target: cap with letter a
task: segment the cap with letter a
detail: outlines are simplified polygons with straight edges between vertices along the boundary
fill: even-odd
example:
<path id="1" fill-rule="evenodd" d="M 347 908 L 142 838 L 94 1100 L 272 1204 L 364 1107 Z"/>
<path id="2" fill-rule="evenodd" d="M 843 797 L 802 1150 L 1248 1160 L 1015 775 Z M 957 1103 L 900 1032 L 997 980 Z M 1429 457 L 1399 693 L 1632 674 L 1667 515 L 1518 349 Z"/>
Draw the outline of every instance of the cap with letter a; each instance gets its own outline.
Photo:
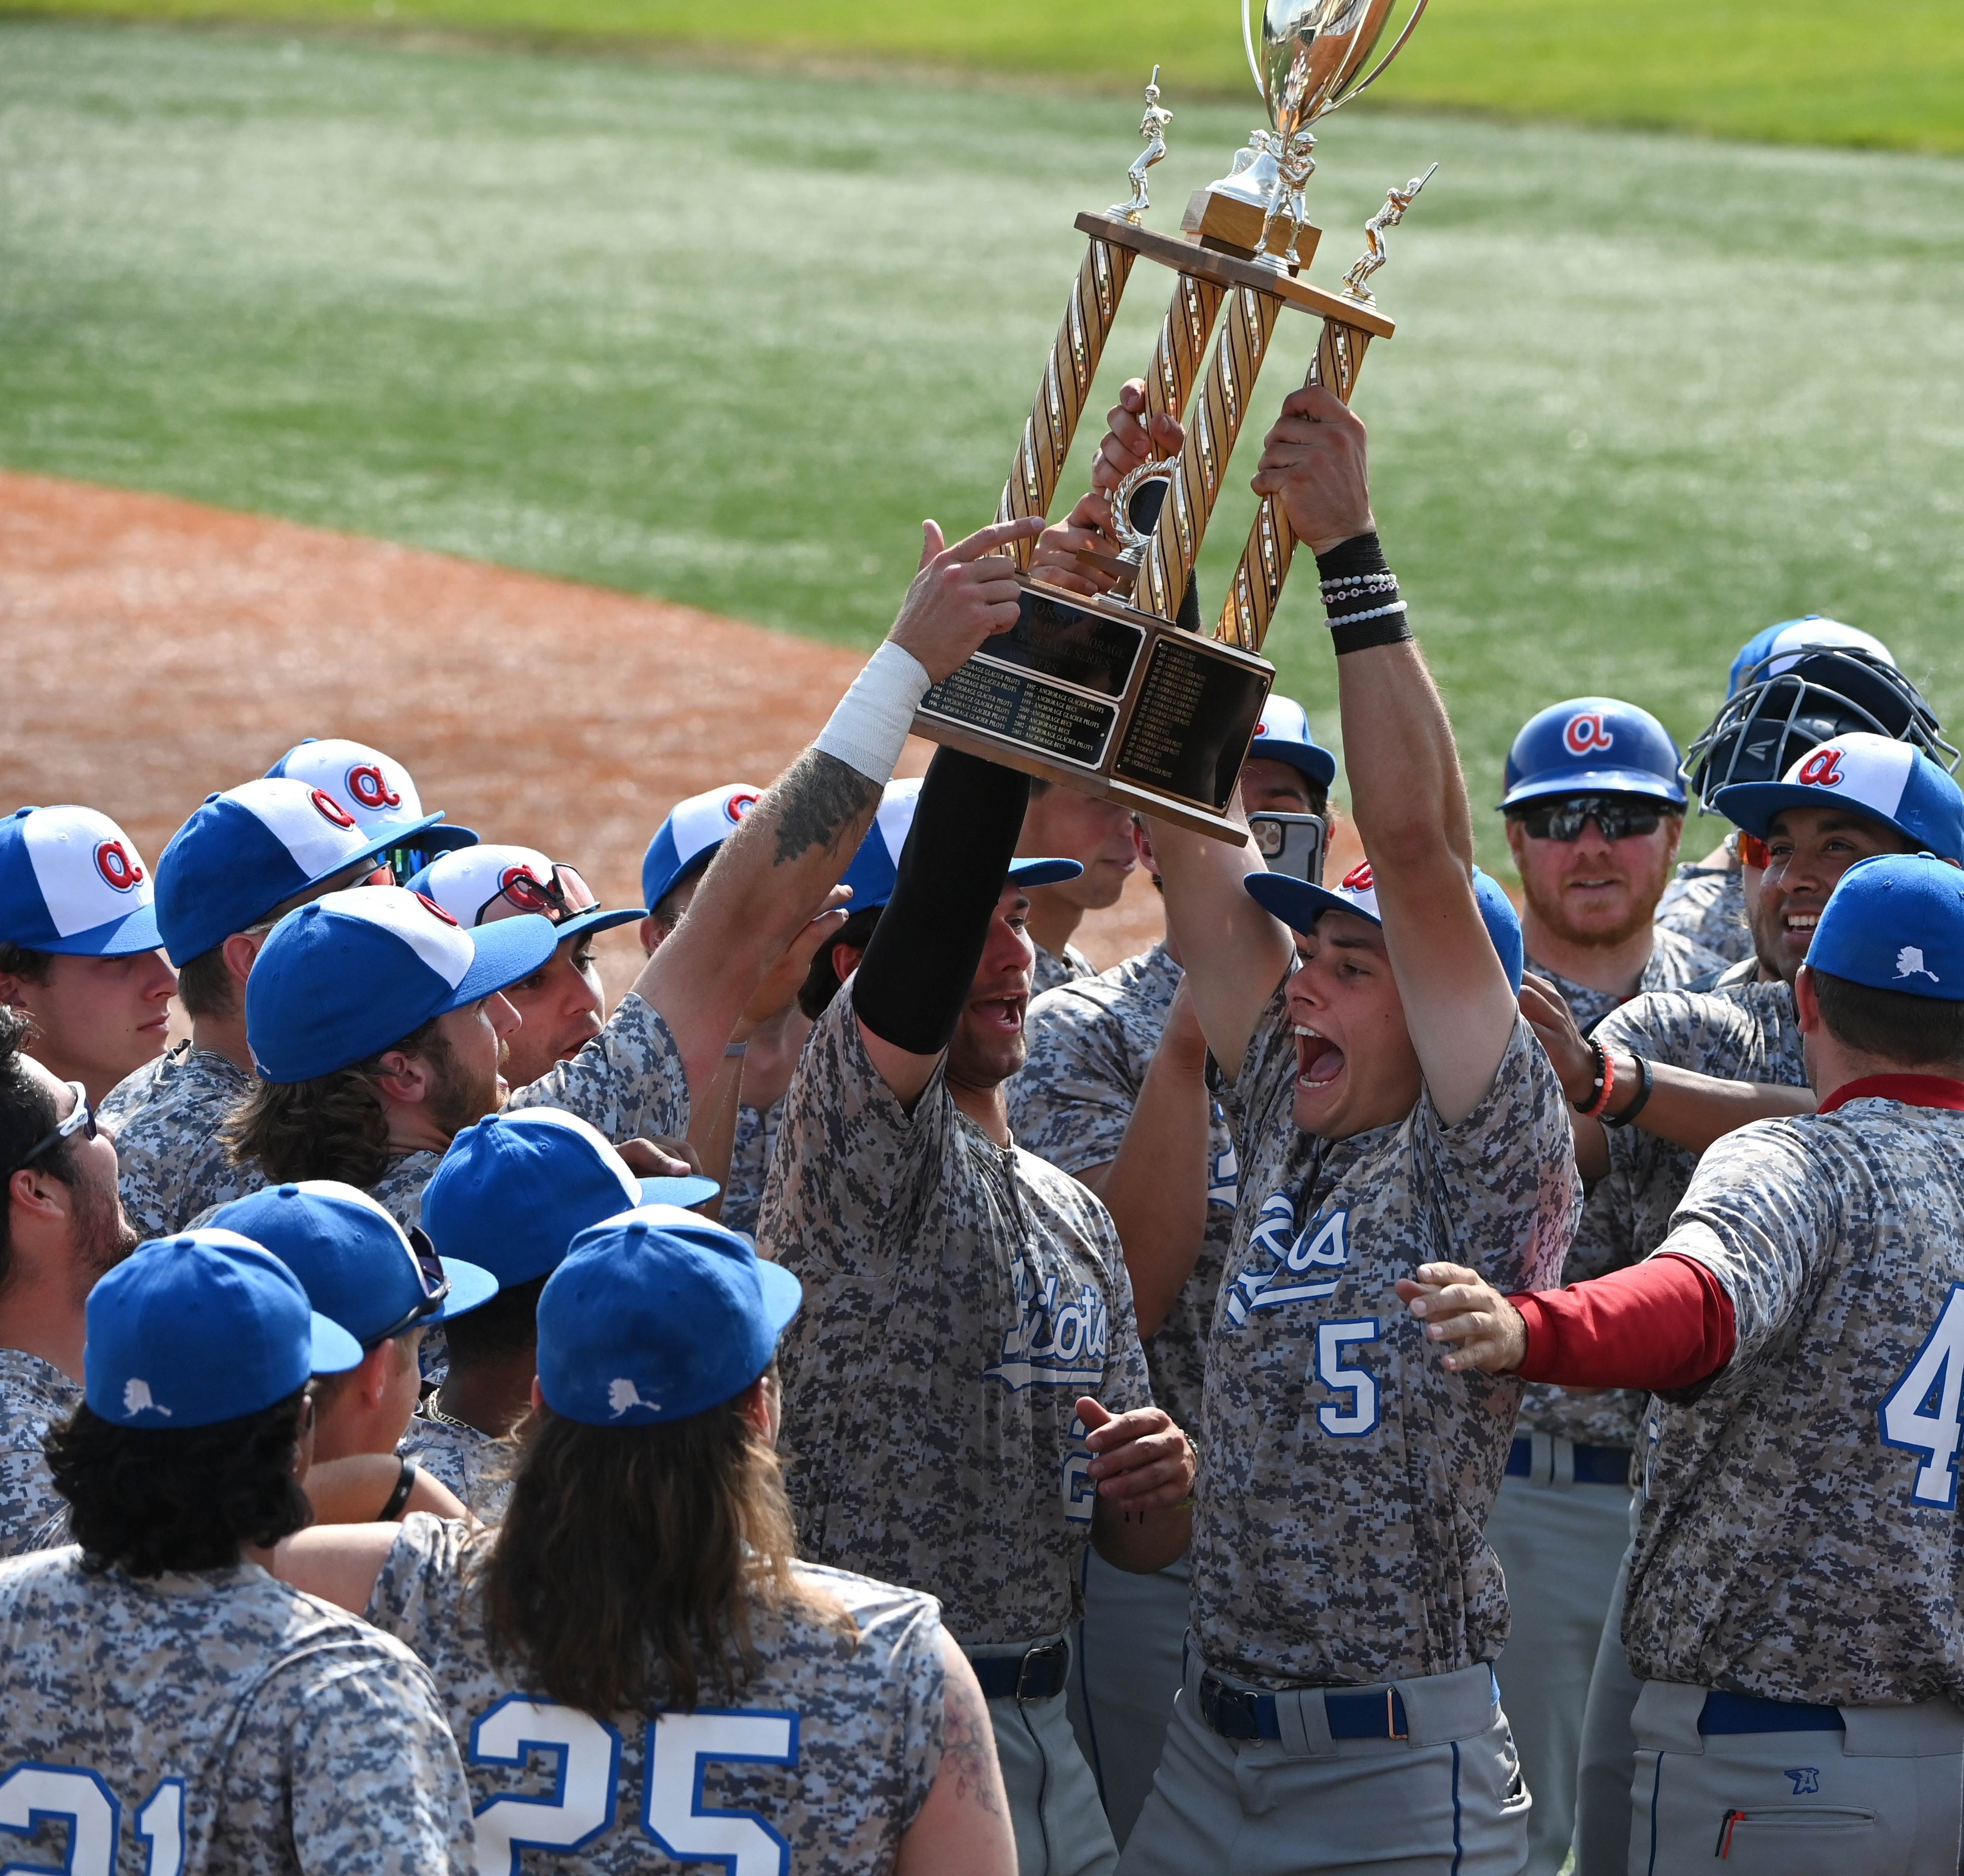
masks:
<path id="1" fill-rule="evenodd" d="M 88 807 L 68 806 L 20 808 L 0 824 L 0 940 L 34 950 L 64 955 L 119 957 L 154 950 L 162 944 L 152 882 L 133 843 L 110 817 Z"/>
<path id="2" fill-rule="evenodd" d="M 1872 733 L 1855 732 L 1815 746 L 1796 761 L 1779 781 L 1734 784 L 1718 792 L 1714 804 L 1720 813 L 1756 839 L 1766 839 L 1772 819 L 1785 808 L 1844 806 L 1885 825 L 1945 859 L 1964 859 L 1964 793 L 1942 767 L 1913 745 Z"/>

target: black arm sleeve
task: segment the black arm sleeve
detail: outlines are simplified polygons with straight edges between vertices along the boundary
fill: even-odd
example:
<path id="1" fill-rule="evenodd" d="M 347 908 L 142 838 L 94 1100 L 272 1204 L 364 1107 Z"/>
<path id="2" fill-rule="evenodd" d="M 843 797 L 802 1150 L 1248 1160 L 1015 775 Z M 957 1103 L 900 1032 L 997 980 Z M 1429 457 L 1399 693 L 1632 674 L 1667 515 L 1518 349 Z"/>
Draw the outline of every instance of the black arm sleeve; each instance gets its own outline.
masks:
<path id="1" fill-rule="evenodd" d="M 897 870 L 897 883 L 853 980 L 856 1015 L 882 1040 L 912 1054 L 938 1055 L 951 1041 L 974 977 L 1022 823 L 1029 791 L 1027 776 L 945 746 L 932 758 Z"/>

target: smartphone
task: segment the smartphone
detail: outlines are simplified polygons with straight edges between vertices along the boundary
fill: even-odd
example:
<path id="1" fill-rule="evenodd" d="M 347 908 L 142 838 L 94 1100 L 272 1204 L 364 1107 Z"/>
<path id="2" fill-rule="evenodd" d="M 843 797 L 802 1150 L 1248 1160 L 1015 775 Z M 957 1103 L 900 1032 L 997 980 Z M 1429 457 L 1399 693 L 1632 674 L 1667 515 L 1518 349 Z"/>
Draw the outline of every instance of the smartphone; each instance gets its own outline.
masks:
<path id="1" fill-rule="evenodd" d="M 1312 814 L 1258 813 L 1249 816 L 1250 826 L 1269 871 L 1288 874 L 1321 886 L 1329 828 L 1324 818 Z"/>

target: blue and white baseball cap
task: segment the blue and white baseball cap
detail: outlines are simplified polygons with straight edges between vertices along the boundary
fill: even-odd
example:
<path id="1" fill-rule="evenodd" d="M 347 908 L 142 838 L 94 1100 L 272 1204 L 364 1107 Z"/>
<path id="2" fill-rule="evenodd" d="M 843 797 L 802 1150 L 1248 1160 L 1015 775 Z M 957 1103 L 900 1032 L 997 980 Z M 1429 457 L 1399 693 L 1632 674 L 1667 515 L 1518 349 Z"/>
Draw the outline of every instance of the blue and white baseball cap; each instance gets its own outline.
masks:
<path id="1" fill-rule="evenodd" d="M 1244 876 L 1244 888 L 1265 909 L 1299 932 L 1310 932 L 1323 912 L 1335 909 L 1353 913 L 1382 927 L 1372 867 L 1368 860 L 1352 868 L 1336 888 L 1325 888 L 1285 874 L 1263 871 Z M 1472 882 L 1481 916 L 1513 990 L 1520 990 L 1524 967 L 1524 943 L 1518 915 L 1500 883 L 1477 867 L 1473 869 Z"/>
<path id="2" fill-rule="evenodd" d="M 334 1180 L 310 1180 L 267 1188 L 218 1208 L 208 1220 L 210 1228 L 236 1232 L 273 1254 L 299 1278 L 313 1307 L 341 1326 L 365 1347 L 412 1328 L 448 1320 L 483 1305 L 500 1288 L 496 1277 L 473 1262 L 438 1258 L 425 1236 L 419 1247 L 380 1204 L 355 1187 Z M 449 1291 L 440 1303 L 430 1300 L 446 1279 Z"/>
<path id="3" fill-rule="evenodd" d="M 1305 710 L 1298 703 L 1272 691 L 1264 705 L 1248 752 L 1249 758 L 1281 761 L 1296 768 L 1315 784 L 1327 788 L 1334 778 L 1337 762 L 1333 752 L 1316 743 Z"/>
<path id="4" fill-rule="evenodd" d="M 734 1398 L 762 1375 L 802 1297 L 798 1278 L 779 1266 L 758 1259 L 747 1238 L 684 1211 L 653 1205 L 611 1218 L 580 1233 L 542 1291 L 538 1310 L 538 1381 L 547 1406 L 560 1417 L 593 1425 L 645 1425 L 683 1419 Z"/>
<path id="5" fill-rule="evenodd" d="M 156 868 L 158 925 L 171 960 L 179 967 L 265 917 L 276 906 L 377 853 L 380 845 L 331 794 L 293 778 L 259 779 L 207 797 L 163 849 Z"/>
<path id="6" fill-rule="evenodd" d="M 555 863 L 538 850 L 511 845 L 481 844 L 443 854 L 406 883 L 409 890 L 430 898 L 467 928 L 474 928 L 530 911 L 552 920 L 560 941 L 638 921 L 644 916 L 642 907 L 604 910 L 576 871 Z"/>
<path id="7" fill-rule="evenodd" d="M 1747 640 L 1734 659 L 1729 672 L 1728 696 L 1737 693 L 1750 673 L 1770 659 L 1774 662 L 1760 675 L 1762 678 L 1780 676 L 1792 669 L 1805 651 L 1831 649 L 1863 652 L 1894 668 L 1896 660 L 1886 644 L 1869 633 L 1821 615 L 1810 614 L 1770 626 Z"/>
<path id="8" fill-rule="evenodd" d="M 1828 898 L 1808 950 L 1807 967 L 1873 988 L 1900 991 L 1934 1000 L 1964 1002 L 1964 871 L 1928 853 L 1874 856 L 1856 863 L 1842 875 Z"/>
<path id="9" fill-rule="evenodd" d="M 1515 738 L 1505 764 L 1503 809 L 1545 797 L 1588 794 L 1619 794 L 1645 796 L 1679 806 L 1686 802 L 1679 750 L 1664 726 L 1649 713 L 1619 699 L 1585 696 L 1551 706 L 1530 718 Z"/>
<path id="10" fill-rule="evenodd" d="M 460 1132 L 422 1194 L 422 1226 L 440 1252 L 467 1255 L 490 1270 L 502 1285 L 515 1285 L 546 1275 L 559 1265 L 575 1236 L 603 1220 L 653 1204 L 684 1208 L 714 1198 L 720 1188 L 716 1181 L 701 1177 L 638 1179 L 613 1146 L 587 1121 L 563 1110 L 542 1106 L 490 1115 Z"/>
<path id="11" fill-rule="evenodd" d="M 650 841 L 642 866 L 642 889 L 645 909 L 650 912 L 688 871 L 708 860 L 765 790 L 754 785 L 740 783 L 713 789 L 686 799 L 675 806 Z"/>
<path id="12" fill-rule="evenodd" d="M 1719 790 L 1713 802 L 1718 810 L 1746 832 L 1764 840 L 1773 816 L 1789 807 L 1821 807 L 1840 803 L 1878 820 L 1943 859 L 1964 858 L 1964 795 L 1950 775 L 1914 746 L 1871 733 L 1857 732 L 1818 746 L 1795 762 L 1779 781 L 1739 784 Z"/>
<path id="13" fill-rule="evenodd" d="M 885 905 L 897 885 L 897 861 L 913 824 L 922 784 L 920 778 L 891 780 L 885 786 L 872 823 L 839 882 L 852 888 L 853 895 L 846 909 L 849 913 Z"/>
<path id="14" fill-rule="evenodd" d="M 558 940 L 554 927 L 544 918 L 528 913 L 468 932 L 433 902 L 397 887 L 377 886 L 330 893 L 284 916 L 268 936 L 246 982 L 247 1040 L 260 1078 L 274 1083 L 295 1084 L 335 1072 L 386 1050 L 435 1017 L 466 1006 L 531 974 L 549 958 Z"/>
<path id="15" fill-rule="evenodd" d="M 61 955 L 117 957 L 156 950 L 160 944 L 153 883 L 133 843 L 108 816 L 88 807 L 69 806 L 20 808 L 0 824 L 0 941 Z"/>
<path id="16" fill-rule="evenodd" d="M 268 777 L 296 778 L 326 791 L 351 813 L 364 831 L 374 833 L 379 843 L 412 845 L 432 854 L 474 845 L 480 837 L 470 829 L 444 823 L 443 811 L 425 815 L 414 781 L 404 765 L 378 749 L 347 739 L 306 739 L 281 756 L 268 771 Z"/>
<path id="17" fill-rule="evenodd" d="M 230 1230 L 208 1228 L 143 1244 L 95 1284 L 85 1303 L 85 1397 L 97 1416 L 117 1425 L 172 1429 L 204 1426 L 256 1413 L 297 1393 L 313 1374 L 344 1372 L 362 1360 L 361 1345 L 345 1329 L 313 1308 L 296 1275 L 262 1247 Z"/>

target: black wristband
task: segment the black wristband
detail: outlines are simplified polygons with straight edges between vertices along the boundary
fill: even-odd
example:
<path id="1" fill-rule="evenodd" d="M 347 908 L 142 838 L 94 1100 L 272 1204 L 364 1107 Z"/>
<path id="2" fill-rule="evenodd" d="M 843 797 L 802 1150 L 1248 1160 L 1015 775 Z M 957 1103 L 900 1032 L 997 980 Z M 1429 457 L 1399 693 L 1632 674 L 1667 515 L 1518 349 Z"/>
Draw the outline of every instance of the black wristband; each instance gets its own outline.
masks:
<path id="1" fill-rule="evenodd" d="M 1134 491 L 1128 505 L 1128 517 L 1134 528 L 1142 534 L 1150 534 L 1158 519 L 1170 486 L 1168 483 L 1155 478 L 1142 482 Z M 1176 614 L 1175 623 L 1183 630 L 1198 633 L 1202 627 L 1194 582 L 1190 578 Z"/>
<path id="2" fill-rule="evenodd" d="M 1372 532 L 1350 537 L 1316 557 L 1319 579 L 1324 582 L 1388 572 L 1379 534 Z"/>
<path id="3" fill-rule="evenodd" d="M 1600 1118 L 1603 1125 L 1609 1127 L 1622 1127 L 1632 1124 L 1642 1110 L 1651 1095 L 1654 1085 L 1653 1066 L 1650 1061 L 1639 1055 L 1632 1055 L 1638 1074 L 1638 1091 L 1634 1101 L 1619 1114 L 1603 1114 Z"/>
<path id="4" fill-rule="evenodd" d="M 389 1498 L 377 1515 L 376 1522 L 391 1522 L 399 1517 L 412 1492 L 418 1472 L 415 1461 L 407 1458 L 403 1458 L 398 1478 Z"/>
<path id="5" fill-rule="evenodd" d="M 1333 621 L 1330 627 L 1333 648 L 1338 656 L 1376 646 L 1413 640 L 1414 636 L 1402 610 L 1398 613 L 1351 624 Z"/>
<path id="6" fill-rule="evenodd" d="M 1413 637 L 1396 580 L 1386 564 L 1379 536 L 1372 533 L 1353 537 L 1317 557 L 1319 577 L 1334 651 L 1339 656 L 1383 645 L 1410 640 Z"/>

